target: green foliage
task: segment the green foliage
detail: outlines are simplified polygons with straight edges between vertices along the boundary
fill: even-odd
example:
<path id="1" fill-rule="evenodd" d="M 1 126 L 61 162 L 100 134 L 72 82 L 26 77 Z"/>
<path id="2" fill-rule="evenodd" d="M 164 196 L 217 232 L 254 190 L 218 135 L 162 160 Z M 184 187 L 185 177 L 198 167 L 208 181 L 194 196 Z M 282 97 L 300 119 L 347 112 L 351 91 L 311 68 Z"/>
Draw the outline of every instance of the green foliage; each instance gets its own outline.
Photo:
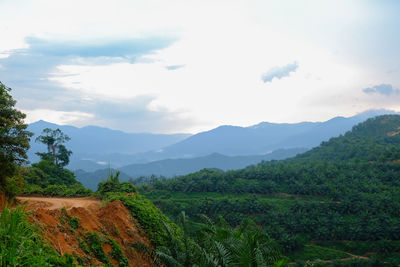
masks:
<path id="1" fill-rule="evenodd" d="M 75 178 L 74 174 L 70 171 L 66 169 L 60 168 L 51 161 L 43 160 L 37 163 L 33 164 L 32 163 L 32 167 L 28 168 L 25 176 L 25 180 L 29 183 L 36 184 L 41 186 L 54 185 L 70 185 L 78 183 Z"/>
<path id="2" fill-rule="evenodd" d="M 36 185 L 29 184 L 25 186 L 23 193 L 27 195 L 38 195 L 64 197 L 79 197 L 88 196 L 92 194 L 91 190 L 86 188 L 79 184 L 77 184 L 67 187 L 69 186 L 63 185 L 50 185 L 44 188 L 41 187 Z"/>
<path id="3" fill-rule="evenodd" d="M 139 194 L 133 194 L 132 196 L 128 196 L 120 193 L 115 193 L 113 194 L 109 194 L 106 201 L 110 201 L 121 200 L 124 204 L 130 211 L 134 217 L 138 220 L 141 226 L 146 232 L 149 236 L 150 241 L 155 245 L 158 246 L 166 244 L 169 237 L 164 225 L 168 225 L 168 226 L 172 233 L 176 236 L 182 236 L 181 229 L 175 224 L 166 216 L 150 201 L 141 195 Z"/>
<path id="4" fill-rule="evenodd" d="M 69 220 L 69 224 L 71 227 L 71 228 L 75 230 L 78 229 L 79 225 L 79 220 L 80 222 L 79 218 L 75 217 L 71 217 Z"/>
<path id="5" fill-rule="evenodd" d="M 185 213 L 182 213 L 179 219 L 179 223 L 184 232 L 183 239 L 179 239 L 171 233 L 167 225 L 165 226 L 169 235 L 169 240 L 166 246 L 159 247 L 157 253 L 158 258 L 162 261 L 165 266 L 255 266 L 268 266 L 285 264 L 285 260 L 280 253 L 279 248 L 275 242 L 248 220 L 237 229 L 232 229 L 222 220 L 219 225 L 215 225 L 205 216 L 206 224 L 194 224 L 187 220 Z"/>
<path id="6" fill-rule="evenodd" d="M 23 176 L 26 183 L 22 193 L 27 194 L 34 194 L 54 196 L 64 196 L 68 197 L 73 196 L 88 196 L 93 192 L 86 188 L 76 180 L 74 174 L 69 170 L 57 167 L 55 163 L 45 160 L 43 160 L 38 163 L 32 164 L 32 167 L 27 167 L 23 172 Z"/>
<path id="7" fill-rule="evenodd" d="M 115 240 L 111 238 L 108 238 L 107 242 L 110 244 L 112 249 L 110 254 L 112 258 L 118 261 L 118 263 L 119 267 L 129 267 L 129 263 L 128 260 L 123 253 L 122 249 L 121 248 Z"/>
<path id="8" fill-rule="evenodd" d="M 301 251 L 308 240 L 331 241 L 347 240 L 360 242 L 365 241 L 373 243 L 378 256 L 388 258 L 397 249 L 392 246 L 400 237 L 400 162 L 400 115 L 388 115 L 371 119 L 354 127 L 352 131 L 323 143 L 318 147 L 311 150 L 292 159 L 266 162 L 235 171 L 206 170 L 168 180 L 160 180 L 146 187 L 141 187 L 142 192 L 166 213 L 175 219 L 182 209 L 195 220 L 199 220 L 199 214 L 205 214 L 215 219 L 221 214 L 231 226 L 238 226 L 243 219 L 250 217 L 272 237 L 281 244 L 285 253 Z"/>
<path id="9" fill-rule="evenodd" d="M 117 171 L 115 175 L 112 173 L 110 173 L 109 178 L 102 182 L 98 184 L 98 188 L 97 192 L 102 196 L 106 195 L 108 193 L 133 193 L 137 192 L 137 191 L 136 187 L 132 184 L 128 182 L 119 183 L 119 178 L 120 172 Z"/>
<path id="10" fill-rule="evenodd" d="M 341 259 L 350 257 L 350 255 L 342 251 L 328 248 L 321 247 L 316 245 L 307 245 L 300 251 L 296 253 L 288 255 L 292 259 L 290 260 L 296 261 L 303 260 L 303 261 L 320 259 L 321 260 L 328 260 Z"/>
<path id="11" fill-rule="evenodd" d="M 92 232 L 87 232 L 86 235 L 86 243 L 88 246 L 92 254 L 100 261 L 106 264 L 110 264 L 110 262 L 109 258 L 102 248 L 102 238 L 104 237 L 99 236 L 96 232 L 90 233 Z"/>
<path id="12" fill-rule="evenodd" d="M 24 210 L 20 207 L 11 209 L 5 206 L 0 214 L 0 266 L 35 266 L 39 267 L 44 266 L 74 266 L 73 259 L 70 255 L 60 256 L 49 246 L 44 243 L 34 227 L 27 220 Z"/>
<path id="13" fill-rule="evenodd" d="M 47 153 L 35 153 L 40 156 L 42 160 L 50 161 L 54 163 L 58 167 L 62 168 L 69 164 L 69 158 L 72 153 L 72 151 L 66 149 L 66 147 L 62 144 L 70 140 L 70 137 L 66 135 L 59 129 L 53 130 L 49 128 L 45 128 L 42 132 L 42 134 L 36 138 L 36 142 L 41 142 L 47 146 Z"/>
<path id="14" fill-rule="evenodd" d="M 14 176 L 10 177 L 6 177 L 6 184 L 4 188 L 4 192 L 7 192 L 7 194 L 9 197 L 21 194 L 25 185 L 25 182 L 21 173 L 21 168 L 19 168 L 17 172 Z M 1 189 L 0 191 L 1 193 Z"/>
<path id="15" fill-rule="evenodd" d="M 0 177 L 0 191 L 4 191 L 6 194 L 13 195 L 6 186 L 6 179 L 14 176 L 17 172 L 18 166 L 27 159 L 26 152 L 29 148 L 29 142 L 31 135 L 33 134 L 26 130 L 27 126 L 23 121 L 26 115 L 14 108 L 16 102 L 9 93 L 11 89 L 7 87 L 2 83 L 0 81 L 0 170 L 1 168 Z"/>

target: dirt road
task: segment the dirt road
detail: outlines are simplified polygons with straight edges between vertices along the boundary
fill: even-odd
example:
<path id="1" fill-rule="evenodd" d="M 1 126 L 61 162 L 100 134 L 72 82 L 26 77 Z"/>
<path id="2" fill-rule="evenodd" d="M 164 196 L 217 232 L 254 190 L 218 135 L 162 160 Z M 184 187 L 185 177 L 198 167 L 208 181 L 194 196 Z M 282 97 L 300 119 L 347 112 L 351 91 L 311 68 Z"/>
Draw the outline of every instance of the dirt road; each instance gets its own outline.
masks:
<path id="1" fill-rule="evenodd" d="M 39 197 L 16 197 L 22 204 L 26 204 L 28 210 L 34 210 L 38 208 L 42 208 L 52 210 L 60 209 L 64 207 L 68 210 L 74 207 L 80 207 L 85 208 L 89 210 L 98 210 L 101 206 L 101 201 L 94 198 L 89 197 L 81 198 L 61 198 Z"/>

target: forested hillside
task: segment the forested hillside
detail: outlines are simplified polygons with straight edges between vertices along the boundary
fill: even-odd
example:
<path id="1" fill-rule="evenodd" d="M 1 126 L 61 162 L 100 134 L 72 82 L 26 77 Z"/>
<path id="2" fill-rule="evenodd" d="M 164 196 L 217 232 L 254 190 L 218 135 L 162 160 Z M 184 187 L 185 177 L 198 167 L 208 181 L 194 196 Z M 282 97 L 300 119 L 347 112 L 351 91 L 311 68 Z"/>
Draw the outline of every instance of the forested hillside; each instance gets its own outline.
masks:
<path id="1" fill-rule="evenodd" d="M 233 226 L 237 225 L 245 218 L 251 217 L 269 234 L 280 242 L 286 252 L 295 260 L 305 259 L 301 253 L 309 253 L 311 248 L 316 249 L 311 243 L 363 255 L 368 252 L 376 258 L 381 257 L 399 263 L 400 225 L 400 115 L 385 115 L 370 119 L 354 127 L 352 131 L 323 143 L 317 147 L 292 159 L 266 162 L 235 171 L 204 170 L 199 172 L 165 181 L 156 181 L 150 186 L 142 189 L 162 210 L 171 216 L 176 216 L 181 209 L 194 218 L 198 218 L 199 214 L 205 214 L 213 218 L 222 216 Z M 356 247 L 363 247 L 361 252 Z"/>

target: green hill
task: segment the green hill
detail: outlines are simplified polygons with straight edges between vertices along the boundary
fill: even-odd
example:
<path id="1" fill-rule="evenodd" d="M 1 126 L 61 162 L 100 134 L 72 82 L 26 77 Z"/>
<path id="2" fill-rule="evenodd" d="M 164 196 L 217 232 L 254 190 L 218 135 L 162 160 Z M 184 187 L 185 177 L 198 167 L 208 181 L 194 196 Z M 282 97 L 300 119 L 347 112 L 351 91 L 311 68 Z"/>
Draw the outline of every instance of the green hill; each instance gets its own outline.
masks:
<path id="1" fill-rule="evenodd" d="M 282 245 L 286 254 L 292 255 L 294 261 L 305 259 L 312 254 L 317 255 L 320 248 L 313 246 L 317 243 L 330 249 L 338 249 L 346 253 L 356 252 L 371 259 L 383 259 L 399 265 L 400 237 L 400 115 L 387 115 L 374 118 L 353 127 L 352 131 L 323 143 L 318 147 L 291 159 L 280 161 L 271 161 L 234 171 L 205 170 L 165 181 L 156 181 L 151 186 L 142 188 L 143 193 L 152 200 L 169 216 L 175 217 L 181 209 L 194 219 L 200 218 L 199 214 L 205 214 L 212 218 L 224 217 L 230 225 L 236 226 L 245 218 L 251 218 Z M 365 248 L 357 251 L 356 246 Z"/>

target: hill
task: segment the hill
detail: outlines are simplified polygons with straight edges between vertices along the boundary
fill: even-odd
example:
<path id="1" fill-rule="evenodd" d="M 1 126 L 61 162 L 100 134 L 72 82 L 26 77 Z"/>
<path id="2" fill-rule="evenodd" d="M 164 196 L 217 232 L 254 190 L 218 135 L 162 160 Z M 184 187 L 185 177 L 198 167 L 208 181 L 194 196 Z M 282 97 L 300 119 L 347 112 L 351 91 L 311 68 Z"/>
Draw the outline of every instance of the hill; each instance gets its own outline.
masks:
<path id="1" fill-rule="evenodd" d="M 127 165 L 118 169 L 133 177 L 155 175 L 170 177 L 187 174 L 193 172 L 206 168 L 214 168 L 224 170 L 233 170 L 243 168 L 249 165 L 258 163 L 262 161 L 285 159 L 306 151 L 308 149 L 302 148 L 295 148 L 291 149 L 280 149 L 264 155 L 234 156 L 226 156 L 218 153 L 214 153 L 206 156 L 186 159 L 169 159 L 142 164 L 137 164 Z"/>
<path id="2" fill-rule="evenodd" d="M 231 156 L 236 155 L 250 155 L 265 154 L 271 151 L 284 148 L 311 148 L 319 145 L 321 142 L 344 133 L 349 130 L 355 125 L 377 115 L 394 113 L 392 111 L 382 110 L 370 110 L 349 118 L 339 117 L 323 122 L 279 123 L 275 123 L 263 122 L 253 126 L 248 127 L 228 126 L 221 126 L 212 130 L 196 134 L 185 139 L 175 144 L 165 147 L 161 151 L 149 155 L 147 152 L 147 157 L 168 158 L 197 157 L 217 153 Z"/>
<path id="3" fill-rule="evenodd" d="M 227 156 L 216 153 L 202 157 L 186 159 L 169 159 L 140 164 L 132 164 L 116 169 L 121 172 L 120 177 L 121 181 L 127 181 L 131 178 L 133 179 L 142 176 L 152 176 L 150 175 L 162 176 L 168 178 L 180 175 L 188 174 L 206 168 L 214 168 L 224 170 L 233 170 L 243 168 L 249 165 L 258 163 L 262 161 L 273 160 L 278 160 L 292 157 L 307 150 L 305 149 L 299 148 L 295 149 L 283 149 L 271 152 L 265 155 L 241 156 Z M 88 172 L 81 169 L 73 171 L 78 180 L 85 186 L 93 190 L 97 190 L 97 184 L 109 176 L 110 170 L 106 169 L 95 170 L 94 172 Z M 111 171 L 115 171 L 113 168 Z"/>
<path id="4" fill-rule="evenodd" d="M 180 210 L 185 210 L 188 215 L 199 220 L 202 213 L 214 219 L 221 215 L 230 225 L 238 226 L 243 218 L 251 218 L 282 245 L 286 254 L 294 261 L 318 259 L 330 260 L 343 257 L 342 253 L 351 253 L 370 259 L 379 259 L 394 265 L 400 264 L 399 252 L 400 248 L 400 182 L 400 115 L 385 115 L 370 119 L 353 127 L 352 130 L 341 136 L 333 138 L 317 147 L 288 160 L 265 162 L 235 171 L 206 170 L 163 181 L 154 181 L 150 187 L 143 187 L 142 192 L 153 201 L 166 213 L 172 217 L 176 216 Z"/>

